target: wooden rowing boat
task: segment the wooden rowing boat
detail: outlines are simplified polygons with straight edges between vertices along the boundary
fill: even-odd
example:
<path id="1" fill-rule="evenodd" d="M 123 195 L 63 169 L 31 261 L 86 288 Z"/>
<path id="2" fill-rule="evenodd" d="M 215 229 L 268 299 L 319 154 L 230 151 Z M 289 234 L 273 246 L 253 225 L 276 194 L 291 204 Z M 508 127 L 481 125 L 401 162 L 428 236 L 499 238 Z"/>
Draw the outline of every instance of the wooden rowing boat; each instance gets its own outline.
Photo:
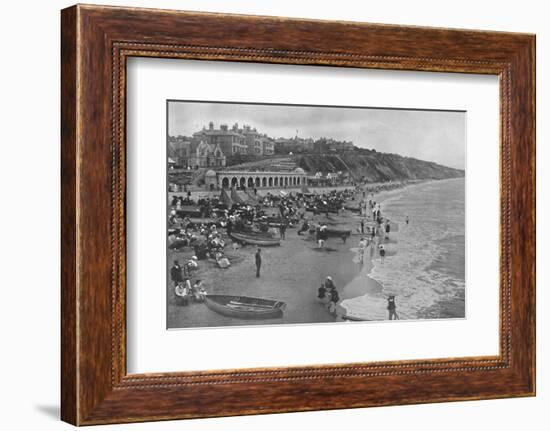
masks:
<path id="1" fill-rule="evenodd" d="M 199 225 L 204 224 L 208 226 L 215 224 L 216 226 L 220 226 L 220 222 L 217 220 L 213 218 L 200 218 L 190 217 L 189 220 L 190 224 L 195 225 Z"/>
<path id="2" fill-rule="evenodd" d="M 248 235 L 241 233 L 235 232 L 231 232 L 230 236 L 233 240 L 238 242 L 252 245 L 263 246 L 273 246 L 280 245 L 280 239 L 272 238 L 265 236 L 261 236 L 256 234 L 252 235 Z"/>
<path id="3" fill-rule="evenodd" d="M 343 229 L 331 228 L 330 227 L 326 229 L 326 232 L 327 236 L 332 237 L 349 237 L 351 234 L 351 230 L 347 229 Z"/>
<path id="4" fill-rule="evenodd" d="M 344 206 L 345 210 L 352 212 L 359 213 L 361 212 L 361 208 L 357 206 L 353 206 L 349 205 L 351 206 Z"/>
<path id="5" fill-rule="evenodd" d="M 244 319 L 269 319 L 282 317 L 284 308 L 286 307 L 286 303 L 278 300 L 266 299 L 243 296 L 223 295 L 205 295 L 205 303 L 209 309 L 225 316 Z"/>
<path id="6" fill-rule="evenodd" d="M 320 213 L 329 213 L 338 214 L 339 212 L 339 208 L 333 207 L 318 207 L 316 208 L 312 206 L 306 206 L 306 211 L 322 214 Z"/>
<path id="7" fill-rule="evenodd" d="M 183 206 L 182 206 L 178 209 L 176 209 L 176 212 L 179 217 L 195 217 L 199 218 L 202 217 L 202 214 L 199 207 L 198 206 L 190 205 L 185 205 Z"/>

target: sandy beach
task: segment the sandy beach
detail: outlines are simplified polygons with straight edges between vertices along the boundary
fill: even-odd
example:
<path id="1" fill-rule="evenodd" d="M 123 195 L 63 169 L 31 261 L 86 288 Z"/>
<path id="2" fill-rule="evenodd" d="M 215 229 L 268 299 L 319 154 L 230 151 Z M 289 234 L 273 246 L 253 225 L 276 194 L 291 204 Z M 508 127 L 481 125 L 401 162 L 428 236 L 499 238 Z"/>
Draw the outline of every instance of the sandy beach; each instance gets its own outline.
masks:
<path id="1" fill-rule="evenodd" d="M 362 295 L 370 291 L 375 292 L 381 288 L 376 281 L 366 277 L 372 266 L 367 248 L 363 264 L 357 258 L 357 244 L 361 237 L 357 231 L 360 220 L 359 216 L 348 211 L 343 211 L 338 215 L 332 214 L 313 217 L 312 213 L 305 213 L 308 218 L 329 223 L 329 225 L 353 229 L 354 233 L 345 243 L 339 238 L 329 238 L 323 250 L 318 248 L 314 236 L 307 233 L 297 234 L 298 228 L 289 228 L 286 233 L 286 239 L 281 241 L 281 246 L 262 247 L 262 265 L 260 278 L 255 277 L 254 254 L 258 248 L 251 246 L 244 246 L 234 251 L 231 243 L 226 246 L 226 255 L 231 263 L 231 267 L 221 270 L 214 260 L 201 260 L 193 279 L 201 279 L 209 294 L 232 294 L 274 299 L 285 301 L 287 305 L 282 318 L 269 320 L 239 320 L 226 317 L 209 310 L 203 303 L 192 303 L 188 306 L 177 305 L 171 283 L 167 286 L 168 309 L 168 324 L 170 328 L 240 325 L 317 323 L 341 321 L 345 310 L 338 306 L 336 318 L 317 300 L 317 290 L 327 276 L 331 276 L 340 294 L 341 300 Z M 189 259 L 194 253 L 189 249 L 181 252 L 168 250 L 169 268 L 176 259 L 181 263 Z"/>
<path id="2" fill-rule="evenodd" d="M 193 275 L 193 280 L 201 278 L 208 294 L 242 295 L 283 301 L 287 304 L 282 318 L 267 320 L 244 320 L 226 317 L 208 309 L 205 304 L 192 302 L 187 306 L 177 305 L 171 282 L 167 287 L 167 312 L 169 328 L 214 327 L 245 325 L 324 323 L 347 320 L 388 320 L 387 302 L 388 286 L 381 284 L 373 272 L 386 269 L 399 274 L 398 267 L 391 267 L 391 260 L 401 252 L 399 229 L 406 225 L 398 216 L 393 220 L 400 228 L 390 234 L 389 239 L 378 238 L 374 244 L 366 248 L 361 259 L 358 244 L 362 236 L 359 231 L 361 215 L 344 209 L 339 214 L 315 215 L 306 211 L 305 217 L 314 222 L 326 223 L 330 227 L 352 229 L 352 234 L 345 243 L 341 238 L 329 238 L 324 248 L 319 249 L 313 235 L 306 233 L 297 235 L 298 227 L 289 228 L 280 246 L 262 247 L 261 277 L 256 279 L 254 255 L 257 248 L 249 245 L 235 249 L 229 239 L 224 252 L 232 264 L 228 269 L 220 269 L 214 260 L 199 260 L 199 268 Z M 463 317 L 464 303 L 464 290 L 459 289 L 456 294 L 443 296 L 436 301 L 426 300 L 426 306 L 419 306 L 425 299 L 424 293 L 418 298 L 410 291 L 399 292 L 397 300 L 401 319 Z M 317 297 L 317 290 L 327 276 L 332 276 L 340 297 L 336 315 L 331 315 Z M 373 194 L 374 187 L 366 194 L 366 199 L 372 199 L 378 203 L 389 202 L 409 192 L 406 188 L 428 187 L 431 181 L 394 185 L 388 190 Z M 168 250 L 168 268 L 177 260 L 181 263 L 186 262 L 195 253 L 188 247 L 181 251 Z M 381 264 L 377 244 L 382 240 L 386 248 L 386 264 Z M 362 193 L 357 193 L 356 202 L 362 199 Z M 280 234 L 276 228 L 273 232 L 276 237 Z"/>

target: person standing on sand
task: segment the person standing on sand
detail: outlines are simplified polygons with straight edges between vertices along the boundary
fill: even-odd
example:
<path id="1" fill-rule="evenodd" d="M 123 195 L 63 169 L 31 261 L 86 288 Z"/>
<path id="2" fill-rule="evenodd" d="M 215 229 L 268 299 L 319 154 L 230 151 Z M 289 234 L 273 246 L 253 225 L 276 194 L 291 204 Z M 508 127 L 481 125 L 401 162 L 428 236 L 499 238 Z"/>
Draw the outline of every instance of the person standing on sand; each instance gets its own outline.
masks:
<path id="1" fill-rule="evenodd" d="M 362 236 L 364 233 L 364 227 L 365 223 L 364 219 L 361 219 L 360 223 L 361 231 Z"/>
<path id="2" fill-rule="evenodd" d="M 285 235 L 286 231 L 286 220 L 285 220 L 280 224 L 279 228 L 280 232 L 280 236 L 282 240 L 284 240 L 286 239 Z"/>
<path id="3" fill-rule="evenodd" d="M 329 313 L 335 316 L 336 314 L 336 306 L 339 301 L 339 295 L 337 291 L 331 276 L 327 276 L 324 286 L 325 290 L 325 294 L 327 298 L 326 305 Z"/>
<path id="4" fill-rule="evenodd" d="M 409 216 L 406 216 L 406 221 L 405 219 L 407 226 L 409 223 Z"/>
<path id="5" fill-rule="evenodd" d="M 335 287 L 331 290 L 330 295 L 330 301 L 328 305 L 328 309 L 331 315 L 335 316 L 335 318 L 337 314 L 336 309 L 337 304 L 339 301 L 339 295 Z"/>
<path id="6" fill-rule="evenodd" d="M 328 236 L 327 237 L 326 230 L 327 229 L 326 225 L 322 225 L 318 227 L 317 234 L 318 248 L 323 248 L 326 240 Z"/>
<path id="7" fill-rule="evenodd" d="M 368 244 L 367 240 L 363 237 L 362 237 L 359 242 L 358 247 L 358 255 L 359 263 L 363 264 L 364 260 L 364 253 L 366 248 Z"/>
<path id="8" fill-rule="evenodd" d="M 387 308 L 389 313 L 389 320 L 399 320 L 399 318 L 396 312 L 396 308 L 395 297 L 396 296 L 392 295 L 388 297 L 388 304 Z"/>
<path id="9" fill-rule="evenodd" d="M 256 273 L 256 277 L 259 278 L 260 276 L 260 272 L 262 261 L 261 254 L 261 250 L 262 249 L 258 248 L 256 253 L 255 254 Z"/>

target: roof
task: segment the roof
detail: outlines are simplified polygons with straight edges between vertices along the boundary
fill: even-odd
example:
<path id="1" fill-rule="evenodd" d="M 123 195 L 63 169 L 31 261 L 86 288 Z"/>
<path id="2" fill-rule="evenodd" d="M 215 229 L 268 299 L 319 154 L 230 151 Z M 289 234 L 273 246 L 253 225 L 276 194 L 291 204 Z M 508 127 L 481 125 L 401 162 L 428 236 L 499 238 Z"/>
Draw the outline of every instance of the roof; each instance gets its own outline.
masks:
<path id="1" fill-rule="evenodd" d="M 206 130 L 201 130 L 197 132 L 193 133 L 193 136 L 206 135 L 231 135 L 243 137 L 243 134 L 234 131 L 230 129 L 226 130 L 216 129 L 212 130 L 208 129 L 204 129 Z"/>

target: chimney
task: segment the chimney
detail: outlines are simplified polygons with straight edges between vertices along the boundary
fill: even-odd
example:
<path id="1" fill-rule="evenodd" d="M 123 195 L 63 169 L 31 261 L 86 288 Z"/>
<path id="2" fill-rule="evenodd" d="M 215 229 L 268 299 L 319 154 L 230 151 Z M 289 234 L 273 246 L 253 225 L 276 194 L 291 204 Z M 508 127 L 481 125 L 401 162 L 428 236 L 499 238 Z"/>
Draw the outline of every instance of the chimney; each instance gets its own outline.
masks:
<path id="1" fill-rule="evenodd" d="M 214 130 L 214 124 L 211 120 L 209 123 L 209 130 Z"/>

